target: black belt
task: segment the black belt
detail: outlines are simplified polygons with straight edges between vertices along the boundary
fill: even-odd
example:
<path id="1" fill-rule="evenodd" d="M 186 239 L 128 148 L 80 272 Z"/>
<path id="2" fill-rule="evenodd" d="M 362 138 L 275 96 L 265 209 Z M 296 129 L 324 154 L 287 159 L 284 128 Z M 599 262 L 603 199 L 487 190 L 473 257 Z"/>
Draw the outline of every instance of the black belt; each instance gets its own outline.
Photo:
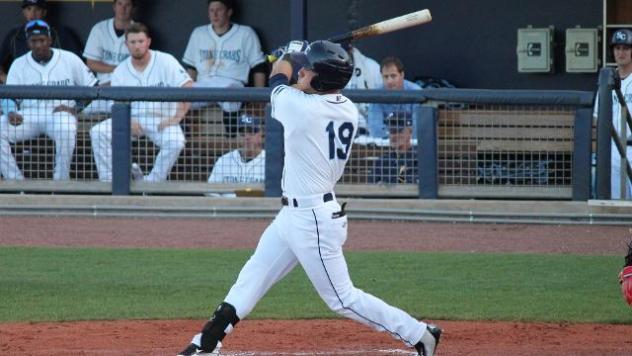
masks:
<path id="1" fill-rule="evenodd" d="M 327 193 L 323 195 L 323 202 L 328 202 L 333 200 L 333 194 L 331 193 Z M 282 205 L 285 206 L 289 206 L 289 199 L 286 197 L 282 197 L 281 200 Z M 292 206 L 295 207 L 299 207 L 298 201 L 296 199 L 292 199 Z"/>

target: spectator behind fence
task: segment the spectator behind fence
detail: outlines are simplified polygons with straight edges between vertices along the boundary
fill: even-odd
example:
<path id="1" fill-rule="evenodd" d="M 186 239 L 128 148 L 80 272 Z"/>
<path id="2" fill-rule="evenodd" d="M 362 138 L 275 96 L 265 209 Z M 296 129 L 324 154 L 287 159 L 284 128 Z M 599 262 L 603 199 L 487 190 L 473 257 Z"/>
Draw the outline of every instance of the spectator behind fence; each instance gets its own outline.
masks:
<path id="1" fill-rule="evenodd" d="M 21 101 L 19 112 L 10 112 L 0 118 L 0 171 L 5 179 L 24 179 L 11 152 L 9 142 L 13 143 L 35 138 L 43 133 L 55 140 L 55 163 L 53 180 L 66 180 L 70 177 L 69 172 L 76 141 L 77 126 L 75 104 L 73 100 L 47 100 L 29 99 Z M 42 20 L 34 20 L 27 23 L 24 29 L 31 51 L 16 59 L 11 66 L 7 78 L 7 85 L 88 86 L 96 85 L 97 79 L 78 56 L 68 51 L 52 47 L 51 27 Z"/>
<path id="2" fill-rule="evenodd" d="M 625 100 L 629 112 L 632 106 L 632 31 L 628 29 L 620 29 L 614 32 L 610 41 L 610 46 L 616 66 L 617 73 L 621 79 L 621 91 Z M 628 176 L 625 193 L 621 191 L 620 171 L 626 167 L 622 167 L 620 154 L 614 142 L 611 147 L 611 199 L 621 199 L 623 193 L 623 199 L 632 199 L 632 185 Z M 622 108 L 613 90 L 612 114 L 613 112 L 612 122 L 616 131 L 620 136 L 621 132 L 620 124 Z M 628 125 L 627 128 L 627 139 L 626 152 L 628 163 L 632 158 L 632 134 Z M 593 116 L 596 120 L 598 111 L 598 102 L 596 102 Z"/>
<path id="3" fill-rule="evenodd" d="M 353 61 L 354 71 L 349 83 L 346 85 L 345 89 L 382 89 L 383 85 L 382 77 L 379 64 L 374 60 L 366 56 L 350 43 L 344 43 L 343 46 L 347 51 Z M 368 132 L 367 122 L 369 109 L 370 105 L 367 103 L 355 103 L 359 113 L 358 132 L 360 134 L 367 134 Z"/>
<path id="4" fill-rule="evenodd" d="M 95 72 L 99 81 L 101 86 L 108 86 L 110 83 L 110 76 L 115 67 L 129 56 L 129 52 L 125 43 L 125 30 L 133 23 L 132 16 L 135 9 L 135 0 L 113 0 L 113 7 L 114 17 L 99 22 L 92 27 L 82 56 L 86 58 L 88 67 Z M 97 100 L 83 110 L 84 113 L 99 112 L 109 112 L 113 101 L 107 100 Z"/>
<path id="5" fill-rule="evenodd" d="M 24 27 L 27 22 L 38 19 L 42 20 L 45 19 L 47 12 L 47 5 L 46 0 L 23 0 L 21 5 L 24 18 L 24 23 L 10 30 L 4 38 L 0 52 L 0 82 L 5 82 L 7 73 L 13 61 L 26 53 L 30 50 L 24 31 Z M 81 55 L 82 45 L 80 39 L 73 31 L 66 27 L 62 26 L 54 27 L 50 26 L 50 30 L 52 39 L 52 47 L 63 49 L 70 51 L 77 55 Z"/>
<path id="6" fill-rule="evenodd" d="M 208 179 L 208 183 L 253 184 L 264 183 L 265 179 L 265 150 L 263 150 L 263 145 L 264 141 L 263 137 L 262 122 L 260 118 L 248 115 L 242 115 L 238 122 L 238 136 L 241 147 L 231 151 L 221 156 L 215 163 Z M 235 197 L 234 193 L 221 195 Z"/>
<path id="7" fill-rule="evenodd" d="M 131 107 L 131 117 L 132 135 L 136 137 L 147 136 L 160 150 L 155 159 L 153 168 L 149 174 L 145 176 L 139 171 L 139 165 L 133 165 L 132 170 L 135 179 L 140 179 L 150 182 L 157 182 L 166 180 L 173 166 L 185 145 L 185 138 L 179 123 L 187 113 L 190 103 L 152 102 L 132 102 Z M 129 27 L 126 32 L 126 44 L 130 53 L 129 57 L 117 66 L 111 77 L 111 86 L 173 87 L 192 87 L 192 80 L 185 70 L 172 55 L 155 50 L 150 50 L 151 40 L 148 28 L 144 24 L 136 22 Z M 90 131 L 93 151 L 100 181 L 112 181 L 112 119 L 108 119 L 92 127 Z"/>
<path id="8" fill-rule="evenodd" d="M 385 125 L 387 116 L 394 115 L 400 118 L 408 118 L 412 119 L 413 127 L 413 137 L 416 137 L 416 128 L 418 124 L 417 112 L 418 104 L 408 103 L 383 104 L 379 103 L 370 105 L 368 119 L 369 136 L 376 138 L 388 138 L 388 129 Z M 405 79 L 404 67 L 400 59 L 396 57 L 386 57 L 381 63 L 381 71 L 383 83 L 382 89 L 391 90 L 421 90 L 420 86 Z"/>
<path id="9" fill-rule="evenodd" d="M 389 151 L 376 161 L 368 177 L 370 183 L 383 183 L 387 184 L 404 183 L 417 183 L 418 181 L 416 153 L 412 144 L 412 136 L 413 124 L 411 118 L 403 118 L 392 114 L 385 119 L 385 123 L 389 128 Z"/>
<path id="10" fill-rule="evenodd" d="M 248 84 L 250 71 L 253 73 L 254 86 L 259 87 L 265 86 L 267 65 L 261 47 L 259 40 L 254 30 L 250 27 L 231 22 L 231 17 L 234 11 L 233 1 L 227 0 L 209 0 L 208 5 L 209 25 L 200 26 L 194 29 L 191 35 L 182 60 L 191 76 L 195 80 L 194 87 L 239 88 Z M 223 119 L 228 135 L 234 135 L 239 111 L 241 107 L 241 102 L 220 102 L 219 105 L 224 113 Z M 208 103 L 192 103 L 194 108 L 205 107 Z"/>

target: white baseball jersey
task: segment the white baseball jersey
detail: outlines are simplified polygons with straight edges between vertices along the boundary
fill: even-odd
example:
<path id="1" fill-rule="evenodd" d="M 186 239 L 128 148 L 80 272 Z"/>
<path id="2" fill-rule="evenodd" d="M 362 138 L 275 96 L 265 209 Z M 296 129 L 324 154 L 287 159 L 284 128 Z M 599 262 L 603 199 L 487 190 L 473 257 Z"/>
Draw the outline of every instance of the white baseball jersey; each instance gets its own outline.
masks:
<path id="1" fill-rule="evenodd" d="M 272 117 L 281 122 L 284 128 L 284 136 L 285 160 L 282 184 L 283 191 L 292 196 L 306 196 L 332 192 L 336 183 L 340 178 L 350 154 L 353 139 L 357 130 L 358 116 L 357 108 L 351 101 L 341 94 L 309 95 L 290 86 L 280 85 L 271 92 Z"/>
<path id="2" fill-rule="evenodd" d="M 161 87 L 181 87 L 191 79 L 187 72 L 177 60 L 172 55 L 156 50 L 150 50 L 151 56 L 150 60 L 143 72 L 139 72 L 134 68 L 131 57 L 129 57 L 115 68 L 111 78 L 111 86 L 118 86 Z M 177 106 L 177 102 L 133 102 L 131 106 L 131 115 L 134 117 L 142 116 L 155 117 L 170 117 L 176 114 Z"/>
<path id="3" fill-rule="evenodd" d="M 233 150 L 221 156 L 215 163 L 208 179 L 208 183 L 264 183 L 265 179 L 265 151 L 262 150 L 260 154 L 248 162 L 244 162 L 239 150 Z"/>
<path id="4" fill-rule="evenodd" d="M 197 27 L 192 32 L 182 60 L 186 64 L 196 68 L 198 82 L 212 81 L 221 81 L 219 87 L 228 87 L 234 81 L 242 86 L 247 83 L 250 69 L 265 60 L 258 37 L 252 28 L 240 24 L 232 23 L 230 30 L 221 36 L 216 35 L 210 24 Z"/>
<path id="5" fill-rule="evenodd" d="M 380 65 L 374 60 L 362 54 L 355 46 L 352 50 L 354 69 L 353 75 L 345 88 L 348 89 L 381 89 L 383 85 L 383 82 L 380 69 Z M 359 127 L 367 127 L 366 119 L 368 115 L 369 107 L 368 103 L 356 103 L 360 116 Z"/>
<path id="6" fill-rule="evenodd" d="M 620 170 L 622 169 L 620 155 L 614 142 L 612 142 L 611 151 L 611 199 L 620 199 L 621 197 Z M 621 81 L 621 91 L 624 97 L 628 109 L 632 114 L 632 75 L 629 75 Z M 621 118 L 621 109 L 622 109 L 614 90 L 612 92 L 612 118 L 614 127 L 619 135 L 621 126 L 620 122 Z M 632 186 L 628 180 L 626 195 L 626 199 L 632 199 Z M 632 159 L 632 146 L 627 146 L 626 148 L 628 161 Z M 598 107 L 599 103 L 597 98 L 594 109 L 593 116 L 597 118 L 598 112 Z M 628 139 L 632 138 L 632 132 L 628 126 L 626 129 Z"/>
<path id="7" fill-rule="evenodd" d="M 84 49 L 83 56 L 88 59 L 102 62 L 109 65 L 116 66 L 129 56 L 129 52 L 125 42 L 125 35 L 117 36 L 114 26 L 114 18 L 104 20 L 95 24 L 91 30 Z M 110 81 L 111 73 L 97 73 L 97 77 L 102 84 Z"/>
<path id="8" fill-rule="evenodd" d="M 16 59 L 12 64 L 9 71 L 6 84 L 11 85 L 34 85 L 57 86 L 94 86 L 98 81 L 91 71 L 78 56 L 71 52 L 62 49 L 52 48 L 53 54 L 52 59 L 43 65 L 34 60 L 31 51 Z M 43 108 L 45 107 L 52 111 L 53 108 L 62 104 L 73 108 L 76 103 L 72 100 L 51 100 L 27 99 L 22 101 L 20 110 Z"/>

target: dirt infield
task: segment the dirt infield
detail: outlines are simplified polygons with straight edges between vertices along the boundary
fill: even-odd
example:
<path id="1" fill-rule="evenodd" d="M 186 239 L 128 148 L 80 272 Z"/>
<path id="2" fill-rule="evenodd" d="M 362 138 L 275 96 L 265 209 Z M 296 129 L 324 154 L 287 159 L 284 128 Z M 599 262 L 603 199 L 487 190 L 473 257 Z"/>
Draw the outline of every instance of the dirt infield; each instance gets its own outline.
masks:
<path id="1" fill-rule="evenodd" d="M 351 221 L 346 250 L 390 250 L 559 253 L 601 255 L 621 255 L 631 231 L 626 227 L 585 226 L 509 225 L 400 223 Z M 269 222 L 261 220 L 243 220 L 235 221 L 217 220 L 121 219 L 2 217 L 0 221 L 0 245 L 28 246 L 107 247 L 254 248 L 260 234 Z M 0 324 L 0 355 L 173 355 L 190 339 L 192 331 L 200 329 L 203 320 L 175 320 L 171 321 L 119 321 Z M 444 355 L 594 355 L 632 355 L 632 325 L 471 322 L 438 321 L 445 330 L 439 354 Z M 344 320 L 302 320 L 296 321 L 244 320 L 225 342 L 225 355 L 399 355 L 412 353 L 390 337 L 353 322 Z"/>

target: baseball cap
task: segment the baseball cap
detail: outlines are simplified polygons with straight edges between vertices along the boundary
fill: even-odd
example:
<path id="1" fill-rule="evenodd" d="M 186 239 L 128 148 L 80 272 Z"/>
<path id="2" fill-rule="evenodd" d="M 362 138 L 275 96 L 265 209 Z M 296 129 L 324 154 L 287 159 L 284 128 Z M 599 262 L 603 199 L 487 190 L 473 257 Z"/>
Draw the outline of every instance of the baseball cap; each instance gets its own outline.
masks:
<path id="1" fill-rule="evenodd" d="M 260 118 L 250 115 L 244 114 L 239 118 L 238 125 L 238 130 L 244 130 L 249 128 L 253 132 L 259 132 L 261 129 L 262 120 Z"/>
<path id="2" fill-rule="evenodd" d="M 412 127 L 412 117 L 411 113 L 405 112 L 390 112 L 385 115 L 384 122 L 388 129 L 402 129 L 406 127 Z"/>
<path id="3" fill-rule="evenodd" d="M 51 33 L 50 32 L 50 27 L 45 21 L 37 19 L 39 20 L 33 20 L 28 22 L 25 26 L 25 32 L 27 38 L 34 35 L 45 35 L 50 37 Z"/>
<path id="4" fill-rule="evenodd" d="M 28 6 L 37 6 L 43 9 L 47 9 L 47 5 L 46 0 L 23 0 L 22 2 L 22 6 L 20 7 L 24 8 Z"/>

